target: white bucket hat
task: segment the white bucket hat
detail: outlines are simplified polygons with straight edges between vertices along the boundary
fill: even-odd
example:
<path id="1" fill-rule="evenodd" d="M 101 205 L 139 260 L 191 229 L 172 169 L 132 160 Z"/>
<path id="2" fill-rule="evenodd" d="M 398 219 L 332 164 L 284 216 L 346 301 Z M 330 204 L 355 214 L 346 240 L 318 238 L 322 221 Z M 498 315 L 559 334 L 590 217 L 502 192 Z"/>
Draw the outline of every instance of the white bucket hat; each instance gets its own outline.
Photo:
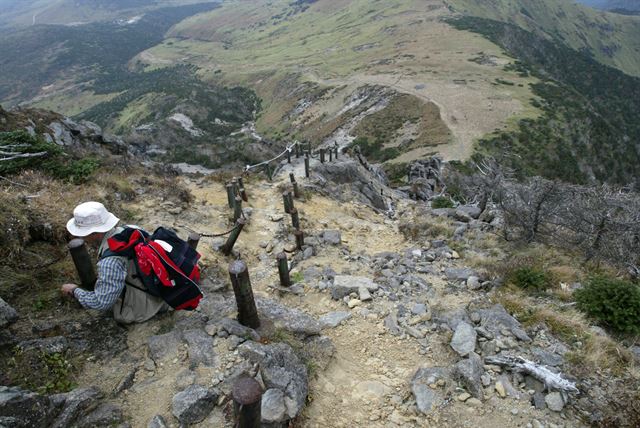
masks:
<path id="1" fill-rule="evenodd" d="M 82 237 L 88 236 L 92 233 L 103 233 L 108 231 L 115 227 L 119 221 L 118 217 L 107 211 L 103 204 L 98 202 L 87 202 L 79 205 L 74 209 L 73 216 L 67 223 L 67 229 L 73 236 Z"/>

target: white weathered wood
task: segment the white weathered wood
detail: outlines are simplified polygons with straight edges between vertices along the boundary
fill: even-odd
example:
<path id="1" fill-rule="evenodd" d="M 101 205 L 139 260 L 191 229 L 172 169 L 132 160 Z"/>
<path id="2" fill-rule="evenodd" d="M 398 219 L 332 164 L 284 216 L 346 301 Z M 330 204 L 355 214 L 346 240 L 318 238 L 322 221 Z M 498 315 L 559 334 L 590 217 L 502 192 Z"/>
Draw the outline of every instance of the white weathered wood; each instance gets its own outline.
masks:
<path id="1" fill-rule="evenodd" d="M 484 358 L 486 363 L 509 367 L 514 371 L 527 373 L 543 382 L 547 388 L 562 391 L 578 393 L 579 391 L 575 385 L 575 383 L 563 378 L 561 375 L 553 372 L 543 365 L 539 365 L 522 357 L 514 356 L 496 356 Z"/>

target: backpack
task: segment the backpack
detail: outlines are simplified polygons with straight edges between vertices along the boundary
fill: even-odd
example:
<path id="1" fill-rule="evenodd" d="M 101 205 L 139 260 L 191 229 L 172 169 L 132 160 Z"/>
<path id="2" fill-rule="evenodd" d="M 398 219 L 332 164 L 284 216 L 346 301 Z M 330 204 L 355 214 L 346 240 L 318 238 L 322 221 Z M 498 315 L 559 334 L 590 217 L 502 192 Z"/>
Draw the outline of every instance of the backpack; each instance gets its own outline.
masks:
<path id="1" fill-rule="evenodd" d="M 197 308 L 203 294 L 199 286 L 200 278 L 200 270 L 198 264 L 200 254 L 192 248 L 173 231 L 162 227 L 157 228 L 151 235 L 142 229 L 127 227 L 121 232 L 114 235 L 107 240 L 109 249 L 102 254 L 102 258 L 113 256 L 121 256 L 126 257 L 134 262 L 137 275 L 146 288 L 145 292 L 161 298 L 168 304 L 176 310 L 193 310 Z M 126 284 L 141 289 L 132 284 Z"/>

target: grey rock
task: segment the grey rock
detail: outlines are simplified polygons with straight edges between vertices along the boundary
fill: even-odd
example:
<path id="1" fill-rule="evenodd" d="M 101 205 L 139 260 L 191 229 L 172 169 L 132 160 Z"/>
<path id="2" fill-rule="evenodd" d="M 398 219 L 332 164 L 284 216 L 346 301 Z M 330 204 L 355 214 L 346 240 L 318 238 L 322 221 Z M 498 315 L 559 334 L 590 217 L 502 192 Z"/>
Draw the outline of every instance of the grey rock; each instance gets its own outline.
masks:
<path id="1" fill-rule="evenodd" d="M 358 291 L 359 296 L 359 300 L 365 302 L 363 301 L 368 301 L 372 300 L 372 298 L 371 294 L 367 288 L 361 287 Z"/>
<path id="2" fill-rule="evenodd" d="M 532 376 L 528 375 L 524 378 L 526 388 L 529 390 L 534 390 L 535 392 L 542 393 L 546 388 L 543 382 Z"/>
<path id="3" fill-rule="evenodd" d="M 549 409 L 555 412 L 560 412 L 563 410 L 565 403 L 563 398 L 560 392 L 552 392 L 547 394 L 545 398 L 545 402 Z"/>
<path id="4" fill-rule="evenodd" d="M 224 318 L 215 323 L 231 335 L 234 335 L 239 337 L 250 338 L 257 341 L 260 340 L 260 335 L 253 329 L 240 324 L 237 320 L 228 318 Z"/>
<path id="5" fill-rule="evenodd" d="M 482 400 L 484 396 L 481 377 L 484 372 L 481 358 L 476 353 L 471 353 L 468 358 L 458 362 L 454 366 L 452 372 L 453 377 L 463 384 L 467 391 L 476 398 Z"/>
<path id="6" fill-rule="evenodd" d="M 52 428 L 65 428 L 72 425 L 77 419 L 80 416 L 87 413 L 97 406 L 98 399 L 101 397 L 100 391 L 95 387 L 84 388 L 76 389 L 68 393 L 52 395 L 51 398 L 54 402 L 62 403 L 62 410 L 52 424 Z"/>
<path id="7" fill-rule="evenodd" d="M 37 350 L 48 354 L 61 353 L 68 349 L 69 345 L 66 337 L 62 336 L 55 336 L 46 338 L 29 340 L 20 343 L 19 347 L 26 351 L 33 350 Z"/>
<path id="8" fill-rule="evenodd" d="M 529 343 L 531 339 L 524 330 L 521 325 L 516 319 L 509 315 L 502 305 L 497 304 L 492 307 L 487 309 L 479 309 L 478 311 L 481 317 L 481 326 L 496 336 L 500 334 L 502 329 L 507 329 L 518 339 Z"/>
<path id="9" fill-rule="evenodd" d="M 282 390 L 274 388 L 270 388 L 262 395 L 261 413 L 262 423 L 268 423 L 283 422 L 286 418 L 286 408 L 284 400 L 284 394 Z"/>
<path id="10" fill-rule="evenodd" d="M 194 424 L 203 421 L 210 413 L 213 409 L 218 399 L 218 395 L 216 391 L 199 385 L 192 385 L 173 396 L 172 403 L 172 414 L 183 424 Z"/>
<path id="11" fill-rule="evenodd" d="M 465 205 L 457 207 L 456 211 L 456 215 L 459 213 L 464 214 L 469 217 L 473 219 L 478 219 L 482 213 L 482 210 L 478 207 L 471 205 Z"/>
<path id="12" fill-rule="evenodd" d="M 564 358 L 556 353 L 547 351 L 543 349 L 537 347 L 532 349 L 532 352 L 534 356 L 536 361 L 544 365 L 554 367 L 561 366 L 564 362 Z"/>
<path id="13" fill-rule="evenodd" d="M 451 347 L 461 356 L 465 356 L 474 351 L 476 344 L 477 334 L 473 327 L 465 322 L 460 322 L 457 327 L 450 343 Z"/>
<path id="14" fill-rule="evenodd" d="M 215 366 L 216 360 L 213 345 L 213 338 L 207 334 L 204 330 L 196 329 L 183 331 L 183 336 L 188 346 L 188 352 L 190 365 L 193 369 L 199 365 L 210 367 Z"/>
<path id="15" fill-rule="evenodd" d="M 18 320 L 18 315 L 14 308 L 12 307 L 1 298 L 0 299 L 0 328 L 4 328 Z"/>
<path id="16" fill-rule="evenodd" d="M 457 308 L 450 311 L 435 314 L 434 319 L 440 323 L 444 323 L 450 328 L 455 331 L 455 330 L 460 323 L 463 322 L 470 324 L 472 323 L 465 309 L 463 308 Z"/>
<path id="17" fill-rule="evenodd" d="M 330 312 L 320 317 L 319 321 L 324 328 L 332 328 L 336 327 L 346 320 L 352 317 L 351 312 L 343 311 L 337 311 L 335 312 Z"/>
<path id="18" fill-rule="evenodd" d="M 188 369 L 184 369 L 180 372 L 179 372 L 176 378 L 176 387 L 181 390 L 183 390 L 189 386 L 195 383 L 196 377 L 196 373 L 193 371 Z"/>
<path id="19" fill-rule="evenodd" d="M 536 409 L 540 410 L 544 410 L 546 408 L 545 395 L 541 392 L 536 392 L 532 397 L 532 403 Z"/>
<path id="20" fill-rule="evenodd" d="M 378 290 L 379 286 L 370 279 L 365 277 L 346 275 L 336 275 L 334 279 L 334 283 L 332 287 L 332 298 L 337 299 L 335 300 L 341 299 L 353 292 L 357 294 L 360 288 L 365 288 L 371 292 Z"/>
<path id="21" fill-rule="evenodd" d="M 471 276 L 467 279 L 466 283 L 467 287 L 471 290 L 477 290 L 481 288 L 482 288 L 482 284 L 477 276 Z"/>
<path id="22" fill-rule="evenodd" d="M 293 333 L 307 336 L 320 334 L 322 327 L 319 321 L 306 313 L 294 308 L 290 308 L 270 299 L 260 298 L 256 298 L 256 304 L 260 315 L 272 321 L 277 328 L 282 328 Z"/>
<path id="23" fill-rule="evenodd" d="M 152 336 L 148 339 L 149 356 L 157 363 L 177 357 L 179 348 L 182 343 L 182 336 L 180 332 L 176 330 L 174 330 L 168 333 L 160 335 Z"/>
<path id="24" fill-rule="evenodd" d="M 168 428 L 168 426 L 164 418 L 160 415 L 155 415 L 149 422 L 147 426 L 147 428 Z"/>
<path id="25" fill-rule="evenodd" d="M 41 428 L 50 426 L 54 415 L 55 407 L 49 397 L 26 391 L 19 388 L 13 387 L 0 386 L 0 420 L 3 419 L 5 424 L 10 427 L 30 428 L 32 427 Z"/>
<path id="26" fill-rule="evenodd" d="M 640 346 L 636 345 L 634 345 L 629 348 L 634 358 L 637 362 L 640 362 Z"/>
<path id="27" fill-rule="evenodd" d="M 471 269 L 467 268 L 455 268 L 451 267 L 445 269 L 445 276 L 450 280 L 463 281 L 467 281 L 469 277 L 473 276 L 477 276 L 475 272 Z"/>
<path id="28" fill-rule="evenodd" d="M 427 312 L 427 307 L 425 304 L 421 303 L 417 303 L 412 306 L 411 310 L 412 314 L 417 315 L 425 315 Z"/>
<path id="29" fill-rule="evenodd" d="M 521 395 L 521 394 L 513 385 L 511 381 L 507 375 L 506 374 L 502 374 L 500 375 L 499 375 L 497 380 L 502 384 L 507 395 L 516 399 L 520 399 Z"/>
<path id="30" fill-rule="evenodd" d="M 306 339 L 305 339 L 303 348 L 299 351 L 300 356 L 303 360 L 311 363 L 320 370 L 325 370 L 334 356 L 336 351 L 335 346 L 330 338 L 326 336 L 312 336 Z"/>
<path id="31" fill-rule="evenodd" d="M 312 257 L 314 256 L 314 248 L 310 246 L 307 246 L 303 251 L 303 260 L 307 260 Z"/>
<path id="32" fill-rule="evenodd" d="M 397 318 L 396 314 L 392 313 L 385 317 L 384 324 L 385 326 L 389 331 L 392 335 L 400 335 L 400 327 L 399 327 Z"/>
<path id="33" fill-rule="evenodd" d="M 322 233 L 322 237 L 323 241 L 331 245 L 337 245 L 341 244 L 341 232 L 338 230 L 324 230 Z"/>
<path id="34" fill-rule="evenodd" d="M 443 403 L 444 395 L 440 390 L 432 389 L 429 385 L 435 384 L 440 380 L 447 381 L 449 376 L 447 369 L 436 367 L 418 369 L 411 381 L 411 389 L 416 401 L 417 408 L 422 414 L 427 414 Z"/>
<path id="35" fill-rule="evenodd" d="M 111 427 L 123 421 L 123 412 L 119 407 L 111 403 L 102 403 L 93 411 L 80 419 L 76 425 L 79 428 Z"/>
<path id="36" fill-rule="evenodd" d="M 277 343 L 266 345 L 254 342 L 246 342 L 238 347 L 239 354 L 253 363 L 260 365 L 260 372 L 267 388 L 277 388 L 284 392 L 285 398 L 285 404 L 289 418 L 294 418 L 299 414 L 305 403 L 308 393 L 308 376 L 306 367 L 293 351 L 291 347 L 284 343 Z"/>
<path id="37" fill-rule="evenodd" d="M 133 368 L 128 371 L 122 378 L 119 382 L 117 386 L 114 388 L 113 393 L 114 396 L 122 392 L 123 391 L 129 389 L 133 385 L 135 376 L 137 369 Z"/>

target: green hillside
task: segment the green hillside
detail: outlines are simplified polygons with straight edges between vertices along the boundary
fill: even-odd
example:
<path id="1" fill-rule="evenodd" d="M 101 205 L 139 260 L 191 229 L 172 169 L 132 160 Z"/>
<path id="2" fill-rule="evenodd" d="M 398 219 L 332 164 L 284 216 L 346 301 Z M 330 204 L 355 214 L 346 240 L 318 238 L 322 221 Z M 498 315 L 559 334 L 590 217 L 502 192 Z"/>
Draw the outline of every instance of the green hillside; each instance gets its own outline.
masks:
<path id="1" fill-rule="evenodd" d="M 623 15 L 600 11 L 564 0 L 447 0 L 454 11 L 467 15 L 495 20 L 517 25 L 524 29 L 545 35 L 561 41 L 573 49 L 586 52 L 602 63 L 616 67 L 631 75 L 640 76 L 640 17 Z"/>

